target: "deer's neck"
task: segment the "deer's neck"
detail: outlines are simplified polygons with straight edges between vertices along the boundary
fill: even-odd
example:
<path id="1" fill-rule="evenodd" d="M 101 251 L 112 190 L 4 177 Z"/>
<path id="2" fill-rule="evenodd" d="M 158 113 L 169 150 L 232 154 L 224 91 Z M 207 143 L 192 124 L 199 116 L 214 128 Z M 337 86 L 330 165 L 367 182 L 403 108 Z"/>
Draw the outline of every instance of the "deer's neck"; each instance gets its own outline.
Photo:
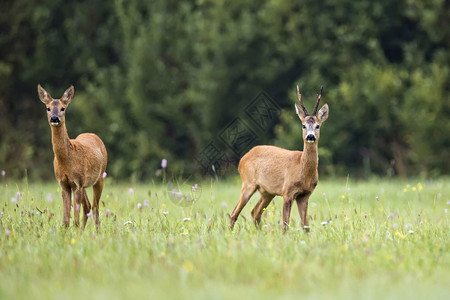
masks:
<path id="1" fill-rule="evenodd" d="M 311 178 L 317 173 L 318 163 L 319 158 L 318 157 L 318 150 L 317 143 L 312 144 L 304 142 L 303 152 L 300 163 L 302 171 L 302 172 L 306 177 Z"/>
<path id="2" fill-rule="evenodd" d="M 59 126 L 51 126 L 52 134 L 52 140 L 53 150 L 56 158 L 61 161 L 67 160 L 69 158 L 72 148 L 65 124 L 65 122 Z"/>

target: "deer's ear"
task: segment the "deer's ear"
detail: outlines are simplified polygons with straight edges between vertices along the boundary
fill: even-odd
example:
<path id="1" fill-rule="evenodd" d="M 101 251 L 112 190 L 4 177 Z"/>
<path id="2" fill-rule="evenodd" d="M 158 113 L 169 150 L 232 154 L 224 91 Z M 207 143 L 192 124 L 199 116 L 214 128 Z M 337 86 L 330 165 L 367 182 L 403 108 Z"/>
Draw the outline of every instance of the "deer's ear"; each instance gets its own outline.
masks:
<path id="1" fill-rule="evenodd" d="M 52 99 L 52 98 L 48 92 L 39 84 L 38 85 L 38 94 L 40 99 L 44 104 L 48 105 L 48 104 Z"/>
<path id="2" fill-rule="evenodd" d="M 325 121 L 328 118 L 329 114 L 329 108 L 327 104 L 325 104 L 319 111 L 317 115 L 318 118 L 321 123 Z"/>
<path id="3" fill-rule="evenodd" d="M 305 117 L 306 117 L 306 115 L 302 109 L 295 103 L 295 106 L 296 112 L 302 122 L 303 122 Z"/>
<path id="4" fill-rule="evenodd" d="M 74 96 L 74 88 L 72 84 L 64 93 L 61 99 L 62 102 L 66 105 L 68 105 L 72 100 Z"/>

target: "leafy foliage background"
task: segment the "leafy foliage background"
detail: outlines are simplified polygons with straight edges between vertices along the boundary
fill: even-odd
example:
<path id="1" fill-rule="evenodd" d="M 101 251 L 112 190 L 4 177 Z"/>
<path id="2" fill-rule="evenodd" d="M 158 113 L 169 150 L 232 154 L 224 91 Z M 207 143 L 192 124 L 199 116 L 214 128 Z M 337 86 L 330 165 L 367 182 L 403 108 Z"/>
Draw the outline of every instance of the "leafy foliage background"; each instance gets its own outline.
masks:
<path id="1" fill-rule="evenodd" d="M 37 96 L 36 85 L 40 82 L 54 98 L 59 98 L 70 84 L 74 84 L 76 96 L 67 112 L 67 127 L 71 138 L 83 132 L 95 132 L 104 140 L 109 154 L 108 173 L 118 179 L 132 178 L 146 180 L 154 177 L 162 158 L 168 159 L 171 173 L 199 173 L 193 159 L 202 149 L 259 91 L 264 90 L 284 109 L 279 123 L 263 141 L 292 149 L 302 149 L 301 127 L 293 107 L 296 98 L 295 85 L 300 86 L 307 108 L 312 109 L 320 85 L 324 85 L 324 101 L 330 105 L 330 117 L 322 128 L 320 145 L 321 173 L 334 176 L 351 174 L 359 178 L 373 175 L 436 176 L 449 173 L 450 126 L 448 121 L 450 113 L 450 3 L 443 0 L 421 1 L 352 1 L 348 0 L 302 1 L 147 1 L 105 1 L 7 0 L 0 3 L 0 167 L 13 176 L 21 176 L 26 168 L 31 179 L 53 179 L 51 137 L 43 107 Z"/>

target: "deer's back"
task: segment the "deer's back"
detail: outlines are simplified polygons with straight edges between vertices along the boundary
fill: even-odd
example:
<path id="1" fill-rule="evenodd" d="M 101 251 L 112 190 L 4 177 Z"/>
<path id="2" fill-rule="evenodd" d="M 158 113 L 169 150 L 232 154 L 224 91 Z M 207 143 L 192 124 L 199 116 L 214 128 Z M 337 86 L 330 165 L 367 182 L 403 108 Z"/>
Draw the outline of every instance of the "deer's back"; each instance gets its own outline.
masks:
<path id="1" fill-rule="evenodd" d="M 292 151 L 273 146 L 256 146 L 243 156 L 239 164 L 239 171 L 243 182 L 247 182 L 257 185 L 261 191 L 276 195 L 282 195 L 286 180 L 286 175 L 298 173 L 294 170 L 291 170 L 299 167 L 299 163 L 302 155 L 302 151 Z"/>

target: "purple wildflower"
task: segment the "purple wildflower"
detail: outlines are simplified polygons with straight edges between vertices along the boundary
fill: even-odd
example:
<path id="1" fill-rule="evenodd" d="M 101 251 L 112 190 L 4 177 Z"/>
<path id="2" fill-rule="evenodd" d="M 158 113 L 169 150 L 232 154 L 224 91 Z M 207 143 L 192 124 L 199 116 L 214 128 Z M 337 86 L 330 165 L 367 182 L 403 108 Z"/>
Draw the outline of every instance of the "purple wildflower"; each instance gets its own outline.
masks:
<path id="1" fill-rule="evenodd" d="M 3 210 L 0 214 L 0 217 L 3 217 L 4 213 Z"/>
<path id="2" fill-rule="evenodd" d="M 447 208 L 443 211 L 446 213 L 448 213 L 448 209 Z"/>
<path id="3" fill-rule="evenodd" d="M 326 193 L 323 193 L 323 197 L 326 197 Z"/>
<path id="4" fill-rule="evenodd" d="M 17 199 L 13 197 L 12 196 L 11 201 L 14 205 L 17 201 Z"/>
<path id="5" fill-rule="evenodd" d="M 367 218 L 367 215 L 364 215 L 364 218 Z"/>
<path id="6" fill-rule="evenodd" d="M 129 194 L 132 195 L 130 194 L 134 194 L 134 189 L 132 188 L 129 189 Z"/>
<path id="7" fill-rule="evenodd" d="M 6 175 L 6 171 L 4 170 L 2 170 L 1 173 L 2 176 L 5 176 Z"/>
<path id="8" fill-rule="evenodd" d="M 448 200 L 447 203 L 447 205 L 450 205 L 450 200 Z"/>
<path id="9" fill-rule="evenodd" d="M 85 215 L 89 218 L 92 217 L 92 213 L 88 213 Z"/>
<path id="10" fill-rule="evenodd" d="M 176 193 L 176 189 L 173 189 L 172 192 L 172 196 L 174 196 L 175 198 Z"/>
<path id="11" fill-rule="evenodd" d="M 380 197 L 376 196 L 376 201 L 379 201 L 379 198 Z"/>
<path id="12" fill-rule="evenodd" d="M 46 197 L 46 201 L 49 203 L 53 202 L 52 201 L 52 197 L 51 193 L 48 193 Z"/>
<path id="13" fill-rule="evenodd" d="M 103 172 L 102 177 L 102 178 L 106 178 L 107 177 L 107 173 L 105 172 Z"/>
<path id="14" fill-rule="evenodd" d="M 167 159 L 163 158 L 161 162 L 161 166 L 164 170 L 167 166 Z"/>
<path id="15" fill-rule="evenodd" d="M 21 192 L 17 192 L 16 194 L 16 198 L 18 202 L 19 201 L 21 196 L 22 196 L 22 193 Z"/>
<path id="16" fill-rule="evenodd" d="M 106 209 L 106 217 L 109 217 L 110 215 L 110 209 Z"/>
<path id="17" fill-rule="evenodd" d="M 143 202 L 143 204 L 145 207 L 149 207 L 149 200 L 145 199 Z"/>
<path id="18" fill-rule="evenodd" d="M 138 202 L 137 207 L 139 210 L 142 209 L 142 205 L 143 204 L 139 203 Z"/>
<path id="19" fill-rule="evenodd" d="M 6 235 L 9 235 L 10 234 L 10 230 L 8 229 L 5 230 Z"/>
<path id="20" fill-rule="evenodd" d="M 396 230 L 398 230 L 398 224 L 394 223 L 393 225 L 393 229 Z"/>
<path id="21" fill-rule="evenodd" d="M 227 203 L 226 202 L 222 202 L 222 206 L 224 209 L 227 208 Z"/>
<path id="22" fill-rule="evenodd" d="M 347 192 L 350 192 L 350 188 L 347 188 Z"/>
<path id="23" fill-rule="evenodd" d="M 80 204 L 77 204 L 76 207 L 76 211 L 80 211 Z"/>

